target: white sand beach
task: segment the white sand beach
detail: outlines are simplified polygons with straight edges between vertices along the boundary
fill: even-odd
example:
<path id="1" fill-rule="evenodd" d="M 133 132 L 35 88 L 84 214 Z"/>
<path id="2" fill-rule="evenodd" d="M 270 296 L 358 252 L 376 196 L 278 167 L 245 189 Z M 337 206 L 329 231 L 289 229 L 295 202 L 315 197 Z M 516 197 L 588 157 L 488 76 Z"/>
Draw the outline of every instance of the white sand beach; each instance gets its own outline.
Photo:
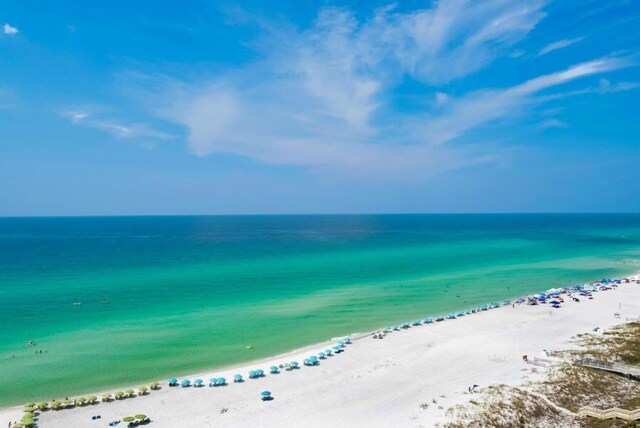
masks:
<path id="1" fill-rule="evenodd" d="M 578 333 L 591 333 L 595 326 L 605 329 L 640 315 L 640 283 L 620 284 L 616 290 L 594 293 L 594 300 L 583 299 L 578 303 L 567 299 L 561 309 L 553 309 L 548 305 L 529 306 L 525 305 L 507 306 L 442 322 L 417 326 L 391 333 L 381 340 L 364 337 L 347 346 L 345 352 L 321 360 L 320 366 L 302 367 L 303 359 L 327 348 L 335 342 L 328 342 L 240 367 L 182 377 L 178 379 L 225 377 L 230 384 L 222 387 L 168 387 L 164 379 L 160 389 L 144 396 L 59 411 L 45 411 L 40 414 L 38 424 L 40 428 L 107 427 L 110 421 L 142 412 L 152 419 L 151 427 L 246 427 L 250 426 L 269 427 L 336 427 L 431 427 L 445 420 L 445 412 L 452 405 L 473 399 L 474 394 L 468 394 L 468 387 L 474 384 L 484 387 L 496 383 L 518 384 L 530 376 L 532 367 L 522 361 L 522 355 L 543 357 L 543 349 L 554 350 L 571 348 L 570 339 Z M 300 362 L 302 368 L 271 375 L 268 367 L 293 360 Z M 0 410 L 0 423 L 21 419 L 22 407 Z M 247 371 L 257 368 L 265 369 L 266 377 L 248 380 Z M 273 401 L 261 401 L 260 394 L 264 390 L 272 391 Z M 245 382 L 233 384 L 234 373 L 244 374 Z M 101 415 L 100 420 L 92 420 L 92 415 Z M 428 403 L 428 408 L 422 409 L 421 403 Z"/>

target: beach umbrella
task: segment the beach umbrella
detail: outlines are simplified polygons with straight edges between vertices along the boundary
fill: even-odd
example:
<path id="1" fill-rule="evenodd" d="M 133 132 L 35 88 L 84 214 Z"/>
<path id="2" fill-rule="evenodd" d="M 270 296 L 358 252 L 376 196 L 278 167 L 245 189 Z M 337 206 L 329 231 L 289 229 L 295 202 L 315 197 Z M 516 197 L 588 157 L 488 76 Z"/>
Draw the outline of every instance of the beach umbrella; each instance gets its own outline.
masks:
<path id="1" fill-rule="evenodd" d="M 82 405 L 86 403 L 87 399 L 84 397 L 80 397 L 76 399 L 76 402 L 80 405 Z"/>
<path id="2" fill-rule="evenodd" d="M 252 370 L 248 372 L 249 378 L 253 378 L 256 377 L 256 372 Z"/>
<path id="3" fill-rule="evenodd" d="M 168 384 L 171 386 L 176 385 L 178 383 L 177 379 L 173 378 L 172 378 L 168 380 Z"/>
<path id="4" fill-rule="evenodd" d="M 337 345 L 336 345 L 332 347 L 335 351 L 340 351 L 341 347 Z"/>
<path id="5" fill-rule="evenodd" d="M 262 400 L 266 400 L 271 397 L 271 392 L 269 391 L 263 391 L 261 392 Z"/>
<path id="6" fill-rule="evenodd" d="M 185 379 L 184 381 L 183 379 L 181 383 L 182 387 L 186 387 L 190 386 L 191 382 L 190 380 Z"/>
<path id="7" fill-rule="evenodd" d="M 238 374 L 235 374 L 234 377 L 234 382 L 238 382 L 242 381 L 243 378 L 242 375 Z"/>
<path id="8" fill-rule="evenodd" d="M 111 399 L 112 395 L 110 393 L 106 393 L 102 395 L 102 401 L 109 401 Z"/>
<path id="9" fill-rule="evenodd" d="M 351 338 L 349 337 L 345 337 L 344 342 L 348 344 L 352 342 Z"/>
<path id="10" fill-rule="evenodd" d="M 317 357 L 315 356 L 311 356 L 309 359 L 313 365 L 315 365 L 319 363 L 319 361 Z"/>
<path id="11" fill-rule="evenodd" d="M 93 404 L 97 402 L 98 398 L 95 396 L 89 396 L 87 399 L 87 401 L 91 404 Z"/>
<path id="12" fill-rule="evenodd" d="M 201 379 L 196 379 L 194 382 L 194 386 L 198 387 L 202 385 L 203 384 L 203 380 Z"/>
<path id="13" fill-rule="evenodd" d="M 69 405 L 73 404 L 72 400 L 68 399 L 65 399 L 63 402 L 65 406 L 69 406 Z"/>
<path id="14" fill-rule="evenodd" d="M 297 361 L 293 361 L 292 360 L 291 365 L 293 368 L 297 368 L 299 365 Z"/>
<path id="15" fill-rule="evenodd" d="M 142 414 L 138 414 L 134 416 L 136 418 L 134 419 L 143 420 L 147 418 L 147 416 L 143 414 Z"/>
<path id="16" fill-rule="evenodd" d="M 226 383 L 226 379 L 222 377 L 218 377 L 220 378 L 217 378 L 217 385 L 225 385 Z"/>
<path id="17" fill-rule="evenodd" d="M 326 358 L 325 357 L 325 353 L 323 352 L 319 352 L 318 355 L 320 359 Z"/>
<path id="18" fill-rule="evenodd" d="M 311 362 L 309 359 L 304 359 L 303 362 L 303 364 L 308 366 L 309 364 L 310 366 Z"/>
<path id="19" fill-rule="evenodd" d="M 154 382 L 150 384 L 150 389 L 152 390 L 156 390 L 158 388 L 159 384 L 158 382 Z"/>
<path id="20" fill-rule="evenodd" d="M 29 402 L 29 403 L 24 404 L 24 407 L 35 407 L 36 405 L 37 404 L 33 402 Z"/>
<path id="21" fill-rule="evenodd" d="M 40 410 L 44 410 L 48 408 L 48 403 L 46 402 L 39 402 L 36 407 Z M 85 401 L 87 400 L 83 398 L 84 402 Z"/>
<path id="22" fill-rule="evenodd" d="M 256 371 L 256 375 L 259 377 L 263 376 L 264 375 L 264 371 L 261 369 L 257 369 Z"/>
<path id="23" fill-rule="evenodd" d="M 136 418 L 132 416 L 129 416 L 122 418 L 122 421 L 127 422 L 133 422 L 135 419 Z"/>
<path id="24" fill-rule="evenodd" d="M 142 386 L 138 388 L 139 394 L 140 395 L 145 395 L 148 390 L 148 388 L 144 386 Z"/>
<path id="25" fill-rule="evenodd" d="M 125 390 L 125 393 L 127 397 L 130 397 L 134 395 L 134 391 L 132 389 L 129 389 Z"/>
<path id="26" fill-rule="evenodd" d="M 32 413 L 37 409 L 34 407 L 25 407 L 23 410 L 24 413 Z"/>
<path id="27" fill-rule="evenodd" d="M 271 366 L 270 368 L 270 372 L 273 373 L 277 373 L 278 371 L 278 367 L 276 366 Z"/>
<path id="28" fill-rule="evenodd" d="M 35 423 L 34 419 L 31 417 L 23 417 L 21 420 L 22 425 L 25 426 L 29 427 L 34 425 Z"/>
<path id="29" fill-rule="evenodd" d="M 332 354 L 332 350 L 331 349 L 327 349 L 326 351 L 325 349 L 325 354 L 328 356 Z"/>

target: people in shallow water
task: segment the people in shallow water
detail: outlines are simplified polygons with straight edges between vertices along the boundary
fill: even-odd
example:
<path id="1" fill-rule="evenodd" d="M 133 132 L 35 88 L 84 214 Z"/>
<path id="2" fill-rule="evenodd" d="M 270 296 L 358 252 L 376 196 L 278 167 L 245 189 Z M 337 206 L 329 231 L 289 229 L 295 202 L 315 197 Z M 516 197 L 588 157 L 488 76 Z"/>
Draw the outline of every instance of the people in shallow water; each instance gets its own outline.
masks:
<path id="1" fill-rule="evenodd" d="M 28 342 L 28 346 L 35 346 L 35 344 L 36 344 L 34 340 L 30 339 Z"/>

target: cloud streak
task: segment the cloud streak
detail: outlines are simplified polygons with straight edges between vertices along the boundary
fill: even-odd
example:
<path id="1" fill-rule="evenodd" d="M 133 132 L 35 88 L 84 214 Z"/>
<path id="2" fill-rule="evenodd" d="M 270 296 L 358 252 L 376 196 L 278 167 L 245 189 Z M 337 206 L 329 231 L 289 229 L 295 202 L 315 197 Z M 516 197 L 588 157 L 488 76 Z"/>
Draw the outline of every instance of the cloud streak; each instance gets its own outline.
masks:
<path id="1" fill-rule="evenodd" d="M 97 129 L 108 133 L 118 139 L 140 139 L 149 138 L 155 140 L 167 140 L 175 137 L 170 134 L 156 130 L 143 123 L 130 123 L 124 124 L 118 121 L 114 120 L 96 117 L 94 114 L 84 110 L 63 111 L 63 116 L 69 119 L 74 125 Z"/>
<path id="2" fill-rule="evenodd" d="M 570 46 L 583 40 L 584 40 L 584 37 L 580 37 L 576 38 L 570 39 L 565 39 L 553 42 L 545 46 L 538 52 L 537 57 L 542 56 L 557 50 L 565 48 Z"/>

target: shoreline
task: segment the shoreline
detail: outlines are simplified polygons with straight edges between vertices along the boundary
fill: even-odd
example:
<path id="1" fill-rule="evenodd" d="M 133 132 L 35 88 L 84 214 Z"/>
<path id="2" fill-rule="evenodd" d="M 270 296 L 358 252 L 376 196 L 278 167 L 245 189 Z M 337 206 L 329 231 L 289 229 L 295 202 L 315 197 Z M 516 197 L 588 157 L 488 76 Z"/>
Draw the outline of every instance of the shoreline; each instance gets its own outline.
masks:
<path id="1" fill-rule="evenodd" d="M 464 325 L 472 329 L 485 323 L 484 319 L 507 318 L 503 321 L 515 321 L 520 323 L 524 321 L 518 319 L 519 314 L 546 312 L 547 307 L 528 307 L 524 304 L 515 307 L 517 313 L 512 312 L 510 307 L 501 306 L 499 311 L 494 309 L 478 314 L 469 315 L 456 319 L 430 325 L 421 325 L 389 334 L 385 339 L 367 341 L 361 340 L 367 337 L 371 337 L 371 333 L 361 333 L 357 339 L 353 337 L 355 343 L 347 346 L 346 352 L 342 355 L 337 355 L 321 361 L 320 367 L 303 367 L 292 372 L 283 372 L 279 375 L 267 375 L 266 379 L 251 380 L 247 379 L 242 385 L 230 385 L 223 388 L 225 395 L 233 390 L 234 394 L 229 394 L 229 399 L 237 398 L 227 404 L 232 405 L 238 398 L 237 394 L 247 389 L 256 389 L 253 387 L 261 387 L 263 383 L 268 384 L 273 379 L 281 383 L 289 384 L 296 381 L 306 373 L 314 375 L 319 371 L 324 371 L 325 368 L 329 369 L 328 376 L 335 376 L 333 368 L 338 371 L 346 365 L 352 365 L 353 361 L 349 356 L 353 351 L 369 364 L 374 363 L 381 358 L 375 358 L 377 343 L 386 348 L 388 343 L 397 342 L 399 338 L 406 336 L 418 336 L 417 340 L 424 342 L 424 336 L 432 332 L 436 336 L 444 334 L 445 336 L 431 343 L 427 339 L 427 351 L 436 345 L 459 340 L 455 333 L 459 326 Z M 41 416 L 44 426 L 63 426 L 56 423 L 59 422 L 64 424 L 66 419 L 88 412 L 103 413 L 120 408 L 125 409 L 134 402 L 156 403 L 155 410 L 145 412 L 158 422 L 153 425 L 163 426 L 163 418 L 157 414 L 158 408 L 158 401 L 170 400 L 174 394 L 178 400 L 185 395 L 194 395 L 198 390 L 198 395 L 206 398 L 208 389 L 217 391 L 221 388 L 167 388 L 165 380 L 162 384 L 163 388 L 159 391 L 153 391 L 146 396 L 93 406 L 87 406 L 55 412 L 51 411 L 44 412 Z M 238 365 L 215 369 L 215 371 L 205 371 L 180 378 L 190 378 L 201 377 L 206 380 L 210 375 L 225 376 L 230 382 L 235 371 L 246 375 L 246 371 L 261 366 L 264 370 L 271 363 L 277 363 L 297 359 L 301 363 L 306 354 L 312 351 L 321 351 L 336 341 L 325 341 L 293 350 L 279 355 L 244 363 L 239 367 Z M 593 301 L 584 301 L 582 305 L 571 302 L 567 302 L 564 307 L 556 312 L 550 312 L 549 316 L 573 310 L 583 312 L 587 307 L 591 308 L 601 300 L 611 301 L 620 293 L 633 295 L 636 303 L 640 294 L 640 284 L 620 284 L 617 290 L 595 293 Z M 17 420 L 16 416 L 21 412 L 21 407 L 5 407 L 0 410 L 0 418 L 7 420 Z M 481 333 L 493 338 L 502 335 L 502 330 L 509 327 L 505 324 L 501 329 L 499 324 L 498 329 Z M 640 316 L 640 308 L 636 307 L 627 316 L 635 317 Z M 456 344 L 455 348 L 464 353 L 464 344 Z M 634 304 L 634 298 L 624 300 L 625 305 Z M 360 348 L 367 348 L 364 355 L 360 355 Z M 407 347 L 407 343 L 399 343 L 395 346 Z M 468 331 L 463 330 L 459 333 L 468 335 Z M 476 323 L 468 323 L 471 319 L 479 321 Z M 612 321 L 624 322 L 624 318 Z M 414 352 L 409 347 L 407 353 Z M 249 397 L 241 397 L 241 402 Z M 178 411 L 181 406 L 178 402 L 178 409 L 173 409 Z M 380 360 L 385 361 L 384 354 Z M 497 360 L 504 357 L 495 356 Z M 219 397 L 220 400 L 224 401 L 224 397 Z M 279 426 L 276 421 L 273 426 Z M 500 344 L 496 342 L 496 348 Z M 273 390 L 277 388 L 268 387 Z M 610 325 L 612 320 L 608 320 Z M 459 359 L 459 355 L 454 356 Z M 51 424 L 47 422 L 51 419 Z"/>
<path id="2" fill-rule="evenodd" d="M 355 332 L 323 341 L 316 342 L 279 353 L 253 359 L 213 367 L 209 366 L 198 370 L 191 371 L 187 374 L 170 374 L 166 377 L 177 376 L 181 378 L 194 378 L 206 376 L 214 372 L 226 372 L 231 371 L 240 367 L 246 367 L 252 365 L 264 365 L 271 362 L 276 359 L 289 359 L 297 356 L 301 353 L 324 350 L 328 346 L 332 345 L 346 337 L 350 337 L 354 341 L 371 336 L 375 332 L 383 330 L 385 327 L 379 326 L 367 332 Z M 128 381 L 97 389 L 88 389 L 77 393 L 65 394 L 66 396 L 75 397 L 94 395 L 100 396 L 105 393 L 112 393 L 119 390 L 136 389 L 141 386 L 147 386 L 153 382 L 166 382 L 166 379 L 158 379 L 158 377 L 153 377 L 133 383 Z M 22 404 L 12 404 L 10 405 L 0 406 L 0 417 L 5 410 L 18 408 L 22 408 Z M 43 395 L 27 400 L 29 402 L 37 402 L 51 400 Z M 428 315 L 434 317 L 451 312 L 455 313 L 457 310 L 453 310 L 442 311 Z M 465 305 L 468 308 L 476 308 L 490 303 L 485 301 L 484 303 L 470 304 Z M 627 276 L 627 278 L 636 278 L 640 279 L 640 272 Z M 530 295 L 534 295 L 543 292 L 538 289 L 538 291 L 533 291 Z M 512 297 L 507 298 L 514 301 L 520 296 Z M 497 308 L 490 308 L 491 311 L 502 308 L 502 304 Z M 401 326 L 402 322 L 396 321 L 397 325 Z M 411 322 L 411 320 L 405 320 L 404 322 Z M 390 323 L 392 327 L 396 323 Z M 60 396 L 55 399 L 61 400 Z M 499 299 L 499 304 L 503 301 Z M 422 321 L 423 317 L 418 319 Z"/>

